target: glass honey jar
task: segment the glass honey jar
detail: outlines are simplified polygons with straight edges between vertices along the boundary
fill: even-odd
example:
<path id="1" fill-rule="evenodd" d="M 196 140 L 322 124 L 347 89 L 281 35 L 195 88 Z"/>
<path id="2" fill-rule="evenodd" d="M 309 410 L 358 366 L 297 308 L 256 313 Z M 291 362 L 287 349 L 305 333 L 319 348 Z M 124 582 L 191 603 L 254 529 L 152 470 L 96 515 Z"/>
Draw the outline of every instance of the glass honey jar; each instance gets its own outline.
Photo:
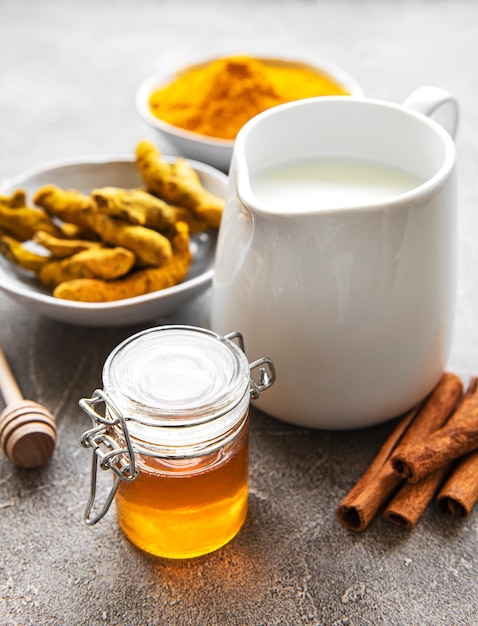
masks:
<path id="1" fill-rule="evenodd" d="M 112 351 L 103 367 L 103 390 L 97 389 L 91 398 L 80 399 L 80 405 L 92 419 L 94 427 L 83 434 L 81 444 L 93 450 L 90 498 L 85 511 L 85 521 L 90 526 L 103 518 L 114 499 L 119 526 L 134 544 L 148 553 L 167 558 L 191 558 L 211 552 L 228 543 L 242 527 L 247 513 L 248 487 L 248 433 L 250 400 L 272 385 L 276 377 L 271 359 L 263 358 L 249 364 L 244 351 L 242 336 L 238 333 L 222 336 L 205 329 L 188 326 L 162 326 L 143 331 L 125 340 Z M 100 511 L 94 515 L 98 467 L 114 472 L 113 485 Z M 104 404 L 103 415 L 96 410 L 96 404 Z"/>

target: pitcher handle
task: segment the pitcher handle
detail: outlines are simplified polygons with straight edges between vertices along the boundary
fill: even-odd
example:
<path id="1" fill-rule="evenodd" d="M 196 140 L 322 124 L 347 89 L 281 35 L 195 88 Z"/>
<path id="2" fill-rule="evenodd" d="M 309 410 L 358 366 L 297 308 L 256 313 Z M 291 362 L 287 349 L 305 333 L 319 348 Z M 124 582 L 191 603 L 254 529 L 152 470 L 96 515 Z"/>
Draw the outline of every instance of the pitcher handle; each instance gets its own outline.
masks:
<path id="1" fill-rule="evenodd" d="M 459 108 L 457 100 L 451 93 L 440 88 L 429 86 L 423 86 L 412 92 L 406 99 L 403 104 L 417 112 L 430 117 L 438 123 L 454 138 L 457 130 L 459 115 Z"/>

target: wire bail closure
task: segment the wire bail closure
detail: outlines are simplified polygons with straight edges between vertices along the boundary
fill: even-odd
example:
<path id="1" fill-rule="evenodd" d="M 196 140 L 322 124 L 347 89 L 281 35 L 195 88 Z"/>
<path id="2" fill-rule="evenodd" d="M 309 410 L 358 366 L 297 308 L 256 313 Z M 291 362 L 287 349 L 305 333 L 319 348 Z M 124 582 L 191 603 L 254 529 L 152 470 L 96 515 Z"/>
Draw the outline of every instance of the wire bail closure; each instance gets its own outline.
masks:
<path id="1" fill-rule="evenodd" d="M 87 525 L 94 525 L 105 515 L 109 508 L 121 481 L 134 481 L 140 473 L 135 464 L 134 452 L 125 419 L 111 399 L 101 390 L 97 388 L 91 398 L 84 398 L 79 401 L 80 407 L 91 417 L 94 427 L 83 434 L 80 442 L 83 447 L 89 447 L 93 450 L 91 474 L 90 496 L 85 510 L 84 519 Z M 97 515 L 92 518 L 91 514 L 96 496 L 98 465 L 102 470 L 112 470 L 116 476 L 115 481 L 105 503 Z M 119 427 L 127 447 L 121 448 L 111 434 L 111 430 L 114 426 Z M 95 410 L 95 406 L 101 402 L 105 403 L 105 415 L 101 415 Z"/>
<path id="2" fill-rule="evenodd" d="M 250 391 L 251 399 L 257 399 L 262 391 L 267 389 L 274 384 L 276 377 L 275 369 L 272 360 L 267 357 L 263 357 L 249 364 L 250 372 L 259 367 L 259 380 L 256 382 L 251 375 L 250 382 Z M 243 335 L 239 332 L 234 332 L 226 335 L 223 337 L 227 340 L 235 342 L 244 353 L 245 351 Z"/>
<path id="3" fill-rule="evenodd" d="M 124 416 L 110 397 L 102 389 L 96 389 L 91 398 L 83 398 L 79 401 L 79 405 L 92 420 L 93 427 L 82 435 L 80 442 L 83 447 L 92 449 L 91 481 L 89 499 L 85 509 L 84 520 L 87 525 L 92 526 L 102 519 L 107 513 L 121 482 L 132 482 L 139 476 L 139 470 L 136 466 L 133 446 L 126 421 L 134 419 Z M 261 392 L 269 388 L 276 380 L 275 368 L 270 358 L 264 357 L 255 361 L 249 365 L 250 374 L 249 385 L 250 399 L 257 399 Z M 96 498 L 97 487 L 98 467 L 103 470 L 111 470 L 116 476 L 112 487 L 102 507 L 96 515 L 92 514 L 93 509 Z M 243 337 L 238 331 L 224 336 L 226 340 L 235 342 L 244 353 L 244 344 Z M 120 433 L 125 445 L 121 447 L 113 435 L 113 428 L 116 433 Z M 95 408 L 98 403 L 103 403 L 105 407 L 104 415 L 99 414 Z M 251 374 L 257 369 L 256 378 Z M 158 423 L 156 427 L 161 427 L 163 423 Z M 178 424 L 179 429 L 184 424 Z"/>

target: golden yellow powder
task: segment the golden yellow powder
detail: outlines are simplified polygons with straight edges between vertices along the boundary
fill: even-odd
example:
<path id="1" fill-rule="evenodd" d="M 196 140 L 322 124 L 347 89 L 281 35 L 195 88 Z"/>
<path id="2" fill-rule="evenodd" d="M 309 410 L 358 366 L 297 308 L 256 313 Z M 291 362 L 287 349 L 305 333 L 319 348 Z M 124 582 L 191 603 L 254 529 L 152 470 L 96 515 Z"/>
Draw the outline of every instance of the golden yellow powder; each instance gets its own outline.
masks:
<path id="1" fill-rule="evenodd" d="M 234 139 L 242 126 L 255 115 L 271 107 L 291 101 L 309 97 L 329 95 L 350 95 L 344 88 L 325 75 L 304 66 L 291 66 L 267 64 L 249 56 L 236 56 L 222 58 L 180 74 L 173 82 L 153 92 L 150 98 L 150 107 L 154 115 L 169 123 L 187 130 L 222 139 Z"/>

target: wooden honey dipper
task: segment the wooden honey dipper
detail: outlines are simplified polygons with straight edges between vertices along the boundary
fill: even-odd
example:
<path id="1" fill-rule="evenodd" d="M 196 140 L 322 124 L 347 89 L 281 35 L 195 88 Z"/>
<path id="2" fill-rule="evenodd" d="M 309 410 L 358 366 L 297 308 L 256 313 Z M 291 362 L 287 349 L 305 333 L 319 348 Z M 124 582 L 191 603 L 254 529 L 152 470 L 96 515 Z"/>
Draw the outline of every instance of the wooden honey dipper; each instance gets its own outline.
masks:
<path id="1" fill-rule="evenodd" d="M 55 448 L 57 432 L 55 420 L 47 409 L 35 402 L 24 399 L 20 390 L 14 378 L 2 349 L 0 347 L 0 389 L 4 398 L 6 406 L 0 416 L 0 446 L 4 454 L 16 465 L 27 468 L 32 468 L 40 466 L 50 458 Z"/>

